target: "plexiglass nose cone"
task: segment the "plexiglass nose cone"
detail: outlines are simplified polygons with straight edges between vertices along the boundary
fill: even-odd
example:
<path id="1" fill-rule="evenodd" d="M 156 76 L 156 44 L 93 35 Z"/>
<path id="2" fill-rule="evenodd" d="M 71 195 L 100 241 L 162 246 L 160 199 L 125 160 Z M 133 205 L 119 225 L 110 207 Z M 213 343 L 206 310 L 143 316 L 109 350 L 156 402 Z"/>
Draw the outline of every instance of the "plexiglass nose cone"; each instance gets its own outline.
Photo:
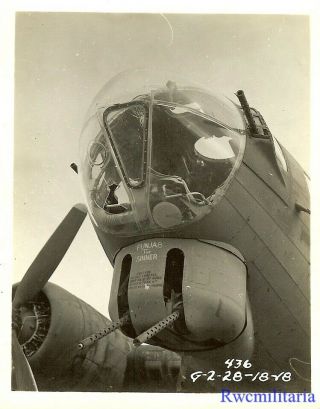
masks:
<path id="1" fill-rule="evenodd" d="M 116 76 L 103 87 L 91 105 L 82 132 L 80 145 L 81 155 L 81 173 L 89 211 L 94 221 L 101 230 L 120 235 L 137 235 L 176 229 L 197 221 L 211 212 L 214 205 L 221 199 L 242 159 L 245 142 L 243 118 L 237 106 L 225 97 L 216 95 L 174 76 L 163 72 L 154 74 L 143 70 L 137 70 Z"/>

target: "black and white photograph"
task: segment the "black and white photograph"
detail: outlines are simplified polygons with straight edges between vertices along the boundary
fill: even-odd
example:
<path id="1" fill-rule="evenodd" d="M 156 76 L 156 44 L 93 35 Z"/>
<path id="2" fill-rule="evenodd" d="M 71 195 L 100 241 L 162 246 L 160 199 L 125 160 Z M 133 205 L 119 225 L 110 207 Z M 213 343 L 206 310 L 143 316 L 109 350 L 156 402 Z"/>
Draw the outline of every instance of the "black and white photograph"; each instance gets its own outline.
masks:
<path id="1" fill-rule="evenodd" d="M 310 194 L 315 189 L 312 160 L 313 66 L 313 15 L 307 12 L 251 13 L 104 11 L 79 11 L 29 10 L 25 8 L 14 12 L 12 150 L 12 236 L 11 271 L 6 271 L 7 286 L 2 288 L 10 317 L 9 349 L 5 360 L 11 366 L 5 380 L 13 409 L 25 391 L 29 407 L 50 402 L 51 391 L 62 404 L 70 391 L 83 407 L 96 406 L 90 399 L 99 396 L 99 407 L 118 407 L 123 396 L 136 407 L 148 403 L 160 409 L 170 397 L 170 405 L 195 407 L 204 408 L 235 403 L 271 404 L 294 403 L 311 404 L 318 401 L 316 382 L 319 364 L 314 346 L 319 324 L 313 310 L 318 296 L 313 288 L 315 269 L 310 261 L 311 221 L 313 217 Z"/>

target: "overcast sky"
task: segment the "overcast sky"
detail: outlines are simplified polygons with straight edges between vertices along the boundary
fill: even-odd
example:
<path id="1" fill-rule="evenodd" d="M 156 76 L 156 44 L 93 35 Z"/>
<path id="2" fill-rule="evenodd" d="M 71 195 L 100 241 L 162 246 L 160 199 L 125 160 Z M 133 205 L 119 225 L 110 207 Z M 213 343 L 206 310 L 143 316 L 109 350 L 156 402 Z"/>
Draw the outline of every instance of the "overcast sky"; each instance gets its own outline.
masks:
<path id="1" fill-rule="evenodd" d="M 78 162 L 78 141 L 86 110 L 97 91 L 114 75 L 124 70 L 140 67 L 161 68 L 187 75 L 211 90 L 219 89 L 230 96 L 239 89 L 245 90 L 249 103 L 262 113 L 272 132 L 294 156 L 308 172 L 309 165 L 309 19 L 303 16 L 233 15 L 87 14 L 67 13 L 18 13 L 16 21 L 15 98 L 15 229 L 15 279 L 20 279 L 48 237 L 73 204 L 83 200 L 79 177 L 69 168 L 70 162 Z M 88 220 L 84 224 L 69 251 L 51 280 L 88 302 L 106 315 L 112 271 Z"/>

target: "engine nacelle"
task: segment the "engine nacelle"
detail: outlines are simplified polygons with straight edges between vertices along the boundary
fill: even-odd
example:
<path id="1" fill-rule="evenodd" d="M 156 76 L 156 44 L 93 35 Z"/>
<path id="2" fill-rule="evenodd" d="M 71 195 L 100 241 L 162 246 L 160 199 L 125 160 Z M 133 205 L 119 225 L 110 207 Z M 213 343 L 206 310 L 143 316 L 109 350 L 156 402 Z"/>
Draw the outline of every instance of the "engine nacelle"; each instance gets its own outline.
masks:
<path id="1" fill-rule="evenodd" d="M 47 283 L 42 292 L 32 301 L 22 307 L 22 328 L 18 335 L 18 339 L 27 357 L 35 377 L 39 390 L 46 391 L 114 391 L 122 390 L 127 363 L 127 355 L 132 348 L 132 344 L 120 331 L 116 331 L 93 345 L 82 350 L 77 349 L 79 341 L 106 327 L 111 322 L 88 304 L 60 287 L 51 283 Z"/>
<path id="2" fill-rule="evenodd" d="M 129 311 L 131 322 L 121 329 L 125 334 L 134 338 L 176 310 L 180 311 L 180 317 L 176 322 L 152 338 L 151 343 L 173 350 L 182 351 L 213 349 L 229 343 L 236 339 L 245 329 L 247 322 L 246 266 L 242 255 L 233 247 L 224 243 L 192 239 L 152 238 L 153 239 L 140 241 L 121 250 L 116 256 L 109 309 L 112 320 L 117 320 Z"/>

